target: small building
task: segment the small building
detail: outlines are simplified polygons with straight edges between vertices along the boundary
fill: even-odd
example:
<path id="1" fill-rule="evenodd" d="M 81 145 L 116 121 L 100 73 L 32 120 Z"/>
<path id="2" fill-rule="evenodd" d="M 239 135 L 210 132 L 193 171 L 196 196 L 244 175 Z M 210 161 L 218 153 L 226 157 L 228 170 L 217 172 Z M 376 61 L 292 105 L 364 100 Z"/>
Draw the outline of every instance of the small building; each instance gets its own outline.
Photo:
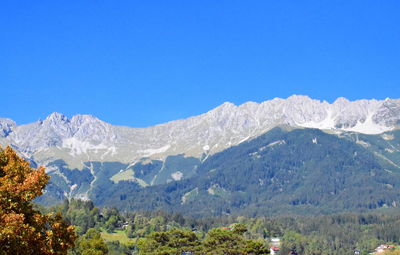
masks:
<path id="1" fill-rule="evenodd" d="M 275 255 L 279 254 L 280 248 L 275 246 L 271 246 L 270 249 L 270 253 L 271 255 Z"/>
<path id="2" fill-rule="evenodd" d="M 280 242 L 280 238 L 276 237 L 272 237 L 270 240 L 271 243 L 276 244 L 276 246 L 279 246 Z"/>
<path id="3" fill-rule="evenodd" d="M 124 222 L 121 227 L 122 229 L 126 229 L 129 225 L 129 223 L 128 222 Z"/>
<path id="4" fill-rule="evenodd" d="M 280 248 L 280 238 L 276 237 L 271 237 L 270 240 L 270 254 L 275 255 L 279 254 Z"/>
<path id="5" fill-rule="evenodd" d="M 391 250 L 395 248 L 395 246 L 393 245 L 381 244 L 383 245 L 378 246 L 372 254 L 380 254 L 384 253 L 389 250 Z"/>

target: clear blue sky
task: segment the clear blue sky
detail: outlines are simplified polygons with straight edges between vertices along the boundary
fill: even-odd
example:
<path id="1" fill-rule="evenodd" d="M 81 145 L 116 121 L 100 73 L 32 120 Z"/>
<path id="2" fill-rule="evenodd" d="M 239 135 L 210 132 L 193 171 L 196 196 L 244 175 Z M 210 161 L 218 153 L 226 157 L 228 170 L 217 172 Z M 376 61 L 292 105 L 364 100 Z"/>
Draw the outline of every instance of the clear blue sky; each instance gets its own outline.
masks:
<path id="1" fill-rule="evenodd" d="M 0 116 L 14 119 L 19 124 L 36 121 L 55 111 L 71 116 L 78 113 L 91 114 L 113 124 L 142 127 L 203 113 L 227 101 L 240 104 L 249 100 L 259 102 L 276 97 L 285 98 L 293 94 L 304 94 L 314 98 L 331 102 L 340 95 L 350 99 L 373 98 L 400 98 L 400 0 L 371 1 L 365 0 L 266 1 L 205 0 L 193 1 L 132 1 L 30 1 L 2 0 L 0 4 L 0 83 L 1 99 Z"/>

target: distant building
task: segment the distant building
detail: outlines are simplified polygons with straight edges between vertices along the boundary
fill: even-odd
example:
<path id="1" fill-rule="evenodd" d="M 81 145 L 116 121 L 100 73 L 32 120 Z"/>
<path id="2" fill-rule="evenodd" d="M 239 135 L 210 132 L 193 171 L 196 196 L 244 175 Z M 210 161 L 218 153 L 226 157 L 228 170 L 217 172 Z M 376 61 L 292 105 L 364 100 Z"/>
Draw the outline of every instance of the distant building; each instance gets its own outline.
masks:
<path id="1" fill-rule="evenodd" d="M 280 243 L 280 238 L 276 237 L 274 237 L 270 239 L 270 242 L 276 244 L 278 247 Z"/>
<path id="2" fill-rule="evenodd" d="M 275 246 L 271 246 L 270 249 L 270 253 L 271 255 L 275 255 L 279 254 L 280 248 Z"/>
<path id="3" fill-rule="evenodd" d="M 275 255 L 279 254 L 280 248 L 280 238 L 274 237 L 273 236 L 270 240 L 270 253 L 271 255 Z"/>
<path id="4" fill-rule="evenodd" d="M 386 252 L 387 251 L 395 248 L 395 246 L 393 245 L 381 244 L 383 245 L 378 246 L 372 254 L 381 254 Z"/>

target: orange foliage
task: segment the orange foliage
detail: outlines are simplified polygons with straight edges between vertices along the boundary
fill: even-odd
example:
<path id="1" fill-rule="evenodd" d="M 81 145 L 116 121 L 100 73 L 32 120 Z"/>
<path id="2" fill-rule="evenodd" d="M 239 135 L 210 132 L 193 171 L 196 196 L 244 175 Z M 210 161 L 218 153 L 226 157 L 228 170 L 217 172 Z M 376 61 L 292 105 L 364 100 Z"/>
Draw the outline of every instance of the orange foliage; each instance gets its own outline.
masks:
<path id="1" fill-rule="evenodd" d="M 5 149 L 0 148 L 0 255 L 7 254 L 22 254 L 27 255 L 34 254 L 53 255 L 67 254 L 67 250 L 73 246 L 76 238 L 73 227 L 66 223 L 62 218 L 60 214 L 42 214 L 33 208 L 31 201 L 42 194 L 42 191 L 48 182 L 50 177 L 46 175 L 44 168 L 32 169 L 27 161 L 18 156 L 12 148 L 8 147 Z"/>

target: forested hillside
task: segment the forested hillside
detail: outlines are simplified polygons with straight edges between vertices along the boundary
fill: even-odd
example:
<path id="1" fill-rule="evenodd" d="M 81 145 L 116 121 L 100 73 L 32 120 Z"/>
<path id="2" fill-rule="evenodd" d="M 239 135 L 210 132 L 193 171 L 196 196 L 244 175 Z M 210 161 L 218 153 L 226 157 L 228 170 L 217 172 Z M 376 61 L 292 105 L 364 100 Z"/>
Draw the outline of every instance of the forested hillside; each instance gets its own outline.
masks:
<path id="1" fill-rule="evenodd" d="M 277 237 L 281 239 L 281 253 L 288 254 L 291 250 L 303 255 L 353 255 L 355 250 L 360 250 L 362 254 L 367 254 L 383 243 L 388 244 L 397 244 L 400 239 L 400 216 L 396 214 L 353 214 L 349 213 L 314 217 L 305 216 L 295 217 L 286 217 L 282 216 L 270 218 L 264 217 L 251 218 L 240 216 L 236 217 L 232 216 L 203 218 L 195 218 L 178 214 L 169 214 L 162 212 L 131 212 L 123 213 L 114 208 L 96 208 L 90 201 L 70 200 L 50 210 L 64 213 L 66 219 L 76 226 L 80 236 L 72 254 L 81 254 L 84 249 L 93 248 L 92 242 L 102 243 L 99 249 L 107 249 L 109 254 L 130 254 L 130 252 L 139 252 L 142 246 L 142 254 L 152 254 L 153 248 L 171 250 L 175 249 L 172 244 L 160 241 L 159 237 L 170 238 L 176 238 L 186 245 L 179 246 L 187 250 L 199 248 L 206 240 L 210 241 L 210 237 L 207 233 L 219 233 L 223 235 L 229 235 L 227 241 L 238 242 L 238 240 L 253 240 L 253 245 L 260 244 L 252 247 L 269 247 L 271 238 Z M 228 231 L 234 231 L 235 226 L 242 228 L 242 238 Z M 192 240 L 191 245 L 187 243 L 189 236 Z M 143 249 L 147 249 L 148 253 L 143 253 Z M 249 254 L 266 254 L 264 253 L 245 253 Z M 166 254 L 175 254 L 173 251 Z"/>
<path id="2" fill-rule="evenodd" d="M 276 128 L 258 138 L 245 142 L 209 157 L 196 169 L 196 175 L 188 179 L 167 184 L 143 188 L 136 184 L 128 181 L 123 181 L 97 192 L 94 200 L 97 204 L 116 207 L 129 210 L 153 210 L 158 209 L 186 214 L 203 216 L 239 214 L 248 215 L 309 214 L 321 214 L 354 211 L 362 212 L 374 209 L 396 208 L 400 201 L 400 180 L 399 169 L 376 155 L 372 148 L 377 149 L 376 145 L 367 148 L 358 143 L 350 136 L 341 137 L 314 129 L 297 129 L 287 131 L 281 128 Z"/>

